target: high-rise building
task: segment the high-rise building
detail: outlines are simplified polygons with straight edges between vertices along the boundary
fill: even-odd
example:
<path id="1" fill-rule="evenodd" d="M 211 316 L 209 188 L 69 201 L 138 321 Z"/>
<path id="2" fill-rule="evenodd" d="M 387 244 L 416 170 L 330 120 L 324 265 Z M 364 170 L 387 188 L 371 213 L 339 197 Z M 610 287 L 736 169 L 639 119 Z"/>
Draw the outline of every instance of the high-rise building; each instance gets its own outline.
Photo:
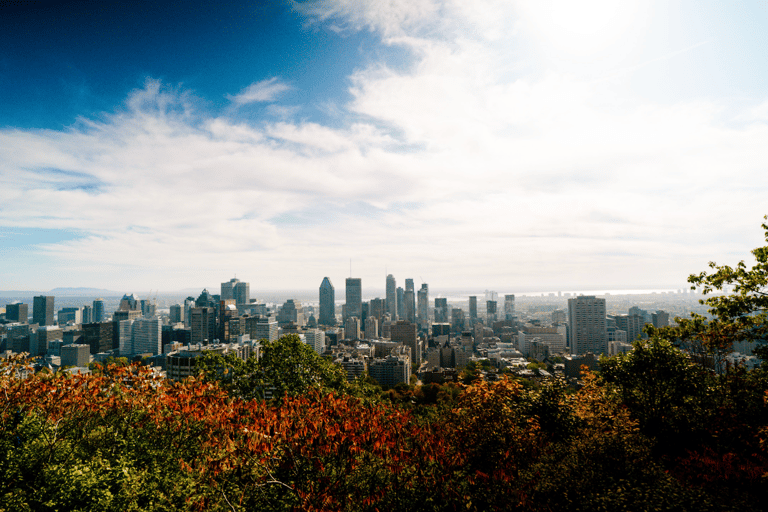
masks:
<path id="1" fill-rule="evenodd" d="M 205 345 L 213 343 L 216 337 L 216 307 L 193 307 L 190 310 L 191 344 L 200 344 Z"/>
<path id="2" fill-rule="evenodd" d="M 314 349 L 317 354 L 322 354 L 325 349 L 325 334 L 323 330 L 317 329 L 309 329 L 304 332 L 305 340 L 306 344 L 310 346 Z"/>
<path id="3" fill-rule="evenodd" d="M 377 319 L 373 316 L 369 316 L 365 322 L 365 333 L 364 337 L 369 340 L 378 338 L 378 323 Z"/>
<path id="4" fill-rule="evenodd" d="M 448 306 L 446 298 L 435 298 L 434 303 L 435 310 L 434 313 L 434 321 L 437 323 L 448 323 Z"/>
<path id="5" fill-rule="evenodd" d="M 469 296 L 469 313 L 470 325 L 474 326 L 478 318 L 477 305 L 477 296 Z"/>
<path id="6" fill-rule="evenodd" d="M 376 299 L 371 299 L 368 305 L 368 316 L 374 317 L 377 321 L 377 325 L 381 325 L 381 323 L 385 320 L 386 310 L 386 303 L 384 299 L 378 298 L 374 298 Z"/>
<path id="7" fill-rule="evenodd" d="M 606 300 L 592 296 L 579 296 L 568 300 L 570 349 L 572 355 L 583 355 L 589 352 L 595 355 L 607 353 Z"/>
<path id="8" fill-rule="evenodd" d="M 121 300 L 119 304 L 118 310 L 123 311 L 141 311 L 141 301 L 138 296 L 132 293 L 133 294 L 125 294 Z"/>
<path id="9" fill-rule="evenodd" d="M 82 320 L 82 324 L 85 324 L 92 323 L 93 313 L 92 307 L 88 305 L 84 305 L 82 308 L 81 312 Z"/>
<path id="10" fill-rule="evenodd" d="M 459 308 L 452 308 L 451 313 L 451 326 L 454 332 L 459 332 L 463 331 L 465 324 L 465 318 L 464 311 Z"/>
<path id="11" fill-rule="evenodd" d="M 98 298 L 93 301 L 93 310 L 92 323 L 97 323 L 105 321 L 104 299 Z"/>
<path id="12" fill-rule="evenodd" d="M 346 316 L 345 320 L 352 317 L 362 318 L 362 287 L 360 278 L 346 278 L 346 307 L 345 312 Z"/>
<path id="13" fill-rule="evenodd" d="M 82 316 L 81 311 L 79 307 L 70 307 L 59 310 L 57 316 L 58 324 L 63 326 L 69 323 L 78 324 L 82 323 Z"/>
<path id="14" fill-rule="evenodd" d="M 251 340 L 257 341 L 266 340 L 271 342 L 277 340 L 279 329 L 277 320 L 273 316 L 266 315 L 246 317 L 246 334 L 249 334 Z"/>
<path id="15" fill-rule="evenodd" d="M 345 337 L 351 340 L 355 340 L 360 338 L 361 330 L 361 323 L 358 317 L 348 317 L 345 323 Z"/>
<path id="16" fill-rule="evenodd" d="M 20 302 L 14 302 L 6 305 L 6 319 L 13 322 L 17 322 L 25 324 L 28 324 L 28 305 Z"/>
<path id="17" fill-rule="evenodd" d="M 319 289 L 319 314 L 318 323 L 321 325 L 331 326 L 336 324 L 335 311 L 335 289 L 328 277 L 324 277 Z"/>
<path id="18" fill-rule="evenodd" d="M 656 312 L 651 314 L 652 318 L 652 323 L 654 327 L 659 328 L 665 327 L 669 326 L 669 313 L 662 310 L 657 310 Z"/>
<path id="19" fill-rule="evenodd" d="M 390 314 L 391 320 L 396 320 L 398 316 L 397 309 L 398 304 L 397 301 L 397 290 L 396 281 L 393 275 L 389 274 L 386 278 L 386 312 Z"/>
<path id="20" fill-rule="evenodd" d="M 504 308 L 505 320 L 514 320 L 516 316 L 515 309 L 515 295 L 514 294 L 510 295 L 505 295 Z"/>
<path id="21" fill-rule="evenodd" d="M 234 290 L 236 285 L 241 282 L 237 278 L 233 278 L 227 282 L 221 283 L 221 295 L 220 293 L 221 300 L 235 300 L 235 294 Z"/>
<path id="22" fill-rule="evenodd" d="M 405 290 L 404 295 L 404 319 L 415 324 L 416 320 L 415 299 L 414 290 Z"/>
<path id="23" fill-rule="evenodd" d="M 497 321 L 498 317 L 497 306 L 497 301 L 493 300 L 487 300 L 486 303 L 486 321 L 488 326 L 493 326 L 493 323 Z"/>
<path id="24" fill-rule="evenodd" d="M 418 329 L 426 331 L 429 329 L 429 293 L 427 284 L 423 283 L 420 290 L 418 291 L 417 304 L 417 317 Z"/>
<path id="25" fill-rule="evenodd" d="M 404 320 L 399 320 L 391 328 L 391 340 L 395 342 L 401 343 L 411 349 L 411 362 L 418 365 L 421 365 L 421 347 L 417 335 L 417 325 Z"/>
<path id="26" fill-rule="evenodd" d="M 292 322 L 300 326 L 304 326 L 304 309 L 299 301 L 293 299 L 289 299 L 284 302 L 277 315 L 277 322 L 282 327 Z"/>
<path id="27" fill-rule="evenodd" d="M 250 302 L 250 287 L 249 283 L 245 282 L 240 282 L 235 284 L 233 291 L 233 298 L 235 301 L 236 305 L 249 304 Z"/>
<path id="28" fill-rule="evenodd" d="M 157 316 L 152 318 L 142 318 L 135 320 L 132 327 L 133 345 L 133 351 L 137 354 L 144 354 L 149 353 L 157 355 L 162 353 L 162 323 Z"/>
<path id="29" fill-rule="evenodd" d="M 83 333 L 82 343 L 89 345 L 91 354 L 95 354 L 110 351 L 113 347 L 113 342 L 114 322 L 101 322 L 84 324 L 82 327 Z"/>
<path id="30" fill-rule="evenodd" d="M 185 315 L 184 314 L 185 310 L 183 305 L 179 304 L 175 304 L 170 306 L 170 321 L 172 324 L 184 322 Z"/>
<path id="31" fill-rule="evenodd" d="M 54 296 L 35 296 L 33 300 L 33 323 L 36 323 L 42 326 L 54 325 Z"/>
<path id="32" fill-rule="evenodd" d="M 405 299 L 405 295 L 403 287 L 397 287 L 396 293 L 397 297 L 397 318 L 404 318 L 405 314 L 405 305 L 404 303 Z"/>
<path id="33" fill-rule="evenodd" d="M 60 362 L 62 367 L 68 366 L 81 367 L 89 366 L 90 357 L 89 346 L 84 344 L 70 344 L 61 346 L 61 356 Z"/>

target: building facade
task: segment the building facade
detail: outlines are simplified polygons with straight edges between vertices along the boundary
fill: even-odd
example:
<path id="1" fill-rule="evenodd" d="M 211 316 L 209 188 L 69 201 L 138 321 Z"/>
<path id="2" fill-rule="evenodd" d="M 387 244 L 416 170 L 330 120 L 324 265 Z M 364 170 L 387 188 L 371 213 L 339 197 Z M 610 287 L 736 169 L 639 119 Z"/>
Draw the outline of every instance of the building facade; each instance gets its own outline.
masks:
<path id="1" fill-rule="evenodd" d="M 588 296 L 579 296 L 568 300 L 570 349 L 572 355 L 583 355 L 587 353 L 591 353 L 597 356 L 604 353 L 608 354 L 606 316 L 606 303 L 605 299 Z"/>

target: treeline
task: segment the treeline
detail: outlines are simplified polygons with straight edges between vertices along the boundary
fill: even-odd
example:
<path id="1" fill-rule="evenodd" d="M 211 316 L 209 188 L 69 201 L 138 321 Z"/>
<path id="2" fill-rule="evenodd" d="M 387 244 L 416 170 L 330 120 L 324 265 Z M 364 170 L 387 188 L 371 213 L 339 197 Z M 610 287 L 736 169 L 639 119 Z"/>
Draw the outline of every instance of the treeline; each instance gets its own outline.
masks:
<path id="1" fill-rule="evenodd" d="M 153 379 L 141 366 L 109 367 L 95 375 L 39 374 L 19 379 L 20 363 L 12 361 L 3 366 L 0 429 L 0 509 L 12 511 L 35 510 L 677 510 L 762 510 L 768 501 L 765 482 L 768 471 L 766 404 L 768 372 L 735 369 L 719 375 L 702 368 L 670 343 L 656 337 L 639 343 L 631 354 L 605 361 L 601 375 L 584 374 L 584 387 L 575 393 L 557 379 L 537 388 L 511 380 L 402 389 L 398 399 L 369 386 L 317 379 L 283 390 L 278 400 L 238 396 L 245 373 L 232 377 L 229 368 L 181 383 Z M 276 352 L 294 348 L 297 339 L 287 337 L 273 344 Z M 290 381 L 292 370 L 285 368 L 282 376 Z"/>

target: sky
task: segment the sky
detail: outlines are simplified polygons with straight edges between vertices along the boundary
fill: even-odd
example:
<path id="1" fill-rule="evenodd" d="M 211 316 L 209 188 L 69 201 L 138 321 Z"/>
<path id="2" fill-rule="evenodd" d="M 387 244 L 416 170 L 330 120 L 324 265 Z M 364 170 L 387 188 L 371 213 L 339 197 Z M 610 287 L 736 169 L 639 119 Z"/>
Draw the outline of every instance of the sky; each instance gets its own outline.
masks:
<path id="1" fill-rule="evenodd" d="M 597 0 L 372 0 L 135 2 L 0 2 L 0 285 L 0 290 L 48 290 L 58 287 L 90 287 L 124 291 L 215 287 L 234 276 L 250 283 L 252 297 L 262 290 L 316 288 L 327 275 L 339 290 L 350 273 L 368 287 L 383 289 L 386 274 L 428 283 L 431 289 L 492 289 L 500 291 L 685 287 L 687 275 L 705 270 L 709 261 L 733 265 L 765 242 L 762 225 L 768 194 L 768 5 L 764 2 Z"/>

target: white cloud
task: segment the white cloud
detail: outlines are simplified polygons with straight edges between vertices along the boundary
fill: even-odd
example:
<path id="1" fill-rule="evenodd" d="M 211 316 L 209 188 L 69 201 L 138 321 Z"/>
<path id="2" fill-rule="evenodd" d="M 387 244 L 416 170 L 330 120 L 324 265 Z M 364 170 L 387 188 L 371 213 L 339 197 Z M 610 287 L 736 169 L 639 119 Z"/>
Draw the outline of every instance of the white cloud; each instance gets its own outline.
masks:
<path id="1" fill-rule="evenodd" d="M 767 184 L 763 162 L 768 138 L 765 99 L 741 106 L 699 95 L 683 101 L 656 101 L 638 93 L 626 74 L 614 79 L 609 66 L 592 77 L 551 66 L 536 67 L 518 53 L 531 29 L 512 3 L 488 1 L 485 10 L 457 0 L 441 2 L 325 2 L 302 8 L 325 23 L 376 30 L 391 44 L 411 50 L 415 63 L 403 71 L 375 62 L 351 76 L 353 101 L 333 107 L 335 126 L 292 120 L 296 105 L 272 104 L 274 117 L 255 126 L 203 110 L 189 93 L 151 80 L 130 96 L 122 110 L 64 131 L 0 130 L 0 224 L 12 227 L 48 227 L 85 230 L 85 238 L 44 246 L 46 253 L 69 262 L 72 279 L 103 268 L 104 287 L 117 269 L 135 269 L 122 275 L 125 284 L 143 275 L 144 287 L 185 287 L 190 279 L 217 284 L 233 271 L 252 281 L 252 288 L 313 287 L 326 275 L 346 275 L 349 258 L 364 281 L 382 286 L 384 266 L 400 278 L 422 276 L 434 286 L 551 287 L 569 284 L 679 283 L 711 259 L 733 263 L 733 252 L 744 254 L 757 244 Z M 235 104 L 274 100 L 289 87 L 275 78 L 255 83 L 229 99 Z"/>
<path id="2" fill-rule="evenodd" d="M 236 95 L 226 95 L 227 99 L 238 106 L 256 102 L 270 102 L 274 101 L 282 94 L 292 89 L 291 86 L 283 82 L 277 77 L 263 80 L 259 82 L 254 82 Z"/>

